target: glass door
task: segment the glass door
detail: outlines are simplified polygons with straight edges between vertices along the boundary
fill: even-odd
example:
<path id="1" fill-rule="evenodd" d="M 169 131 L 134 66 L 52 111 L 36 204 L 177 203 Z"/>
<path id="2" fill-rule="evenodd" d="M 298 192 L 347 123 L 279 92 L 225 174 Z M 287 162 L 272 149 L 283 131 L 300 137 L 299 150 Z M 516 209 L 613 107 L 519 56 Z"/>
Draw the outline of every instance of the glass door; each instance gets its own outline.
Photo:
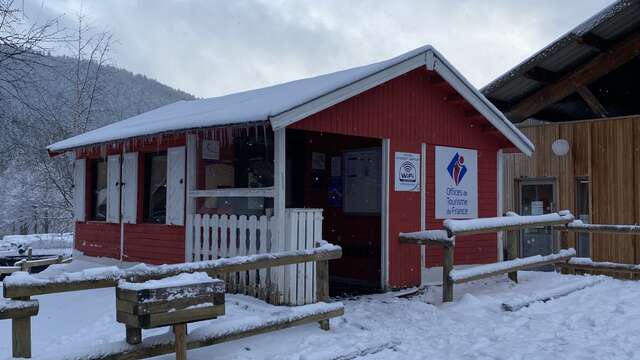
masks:
<path id="1" fill-rule="evenodd" d="M 556 210 L 554 202 L 555 198 L 554 183 L 550 181 L 525 181 L 520 184 L 520 215 L 540 215 L 550 213 Z M 537 255 L 547 255 L 553 252 L 553 232 L 551 227 L 540 227 L 538 228 L 529 228 L 521 230 L 521 256 L 525 257 Z"/>

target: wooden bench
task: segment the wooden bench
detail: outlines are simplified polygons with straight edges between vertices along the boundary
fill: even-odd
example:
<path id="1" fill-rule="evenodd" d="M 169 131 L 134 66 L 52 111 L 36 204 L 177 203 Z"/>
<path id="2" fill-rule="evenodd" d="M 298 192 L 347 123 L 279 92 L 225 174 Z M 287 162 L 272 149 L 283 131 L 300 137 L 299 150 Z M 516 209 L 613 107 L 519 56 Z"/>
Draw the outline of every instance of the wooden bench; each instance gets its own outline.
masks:
<path id="1" fill-rule="evenodd" d="M 148 329 L 172 325 L 175 338 L 176 359 L 186 359 L 186 342 L 187 324 L 191 322 L 214 319 L 225 314 L 224 300 L 224 281 L 210 278 L 204 273 L 184 274 L 158 281 L 150 281 L 143 283 L 120 282 L 116 288 L 116 299 L 117 321 L 126 325 L 126 342 L 132 345 L 140 344 L 142 340 L 142 329 Z M 189 280 L 190 275 L 196 275 L 193 280 Z"/>

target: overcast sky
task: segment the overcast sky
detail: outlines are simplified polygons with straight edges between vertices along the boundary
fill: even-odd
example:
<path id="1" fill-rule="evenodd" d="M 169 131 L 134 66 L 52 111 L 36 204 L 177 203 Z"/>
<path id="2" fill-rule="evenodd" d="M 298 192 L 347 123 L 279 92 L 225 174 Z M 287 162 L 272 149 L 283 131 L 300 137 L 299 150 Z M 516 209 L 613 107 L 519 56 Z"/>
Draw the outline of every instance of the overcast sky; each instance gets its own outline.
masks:
<path id="1" fill-rule="evenodd" d="M 65 19 L 73 19 L 81 10 L 93 27 L 111 31 L 118 40 L 111 54 L 113 64 L 142 74 L 200 97 L 210 97 L 339 70 L 386 59 L 426 44 L 434 45 L 475 85 L 480 87 L 506 71 L 609 4 L 612 0 L 536 1 L 427 0 L 399 1 L 302 0 L 298 1 L 266 0 L 247 1 L 241 0 L 25 0 L 24 11 L 32 18 L 61 16 Z"/>

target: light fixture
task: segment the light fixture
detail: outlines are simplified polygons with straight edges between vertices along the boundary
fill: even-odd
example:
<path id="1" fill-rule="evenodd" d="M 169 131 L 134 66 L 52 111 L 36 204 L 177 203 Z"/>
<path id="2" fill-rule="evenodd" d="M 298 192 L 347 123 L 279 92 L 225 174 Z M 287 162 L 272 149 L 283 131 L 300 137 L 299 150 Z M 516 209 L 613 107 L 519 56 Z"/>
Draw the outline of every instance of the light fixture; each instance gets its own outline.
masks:
<path id="1" fill-rule="evenodd" d="M 567 155 L 570 150 L 570 145 L 568 141 L 564 139 L 558 139 L 553 142 L 551 147 L 553 152 L 556 156 L 562 156 Z"/>

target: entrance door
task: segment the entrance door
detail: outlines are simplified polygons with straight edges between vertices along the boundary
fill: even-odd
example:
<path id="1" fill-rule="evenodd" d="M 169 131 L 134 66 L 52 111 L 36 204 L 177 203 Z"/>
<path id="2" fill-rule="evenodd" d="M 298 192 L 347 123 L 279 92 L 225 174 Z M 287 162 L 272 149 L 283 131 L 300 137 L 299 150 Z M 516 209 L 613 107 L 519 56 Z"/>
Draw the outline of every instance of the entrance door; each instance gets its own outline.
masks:
<path id="1" fill-rule="evenodd" d="M 555 210 L 555 194 L 554 183 L 550 181 L 525 181 L 520 184 L 520 215 L 540 215 L 550 213 Z M 553 232 L 551 227 L 540 227 L 538 228 L 529 228 L 521 230 L 521 253 L 523 257 L 538 255 L 547 255 L 551 253 L 553 249 Z"/>

